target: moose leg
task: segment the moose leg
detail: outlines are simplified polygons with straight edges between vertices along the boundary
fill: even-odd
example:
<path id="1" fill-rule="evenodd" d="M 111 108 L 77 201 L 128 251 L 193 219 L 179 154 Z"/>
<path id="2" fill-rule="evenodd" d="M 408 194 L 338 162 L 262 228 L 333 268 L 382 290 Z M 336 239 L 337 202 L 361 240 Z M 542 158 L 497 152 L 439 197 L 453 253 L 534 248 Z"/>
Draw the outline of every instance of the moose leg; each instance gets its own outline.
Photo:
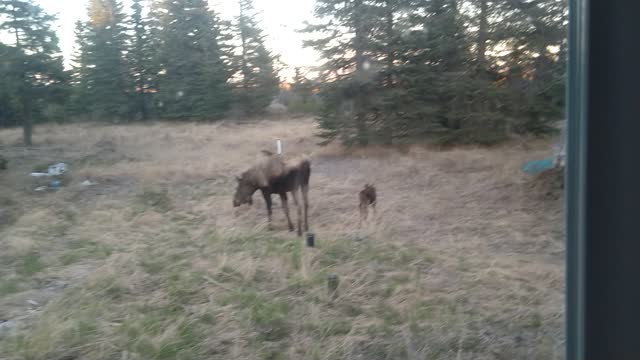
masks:
<path id="1" fill-rule="evenodd" d="M 291 191 L 294 202 L 296 206 L 297 214 L 297 234 L 298 236 L 302 236 L 301 219 L 302 217 L 300 203 L 298 199 L 297 189 L 295 189 Z"/>
<path id="2" fill-rule="evenodd" d="M 364 219 L 365 222 L 366 221 L 368 217 L 368 212 L 367 205 L 362 203 L 361 203 L 359 207 L 360 209 L 360 225 Z"/>
<path id="3" fill-rule="evenodd" d="M 267 207 L 268 219 L 268 229 L 272 231 L 272 205 L 271 194 L 268 192 L 263 190 L 262 193 Z"/>
<path id="4" fill-rule="evenodd" d="M 294 227 L 292 223 L 290 218 L 290 214 L 288 205 L 288 201 L 287 197 L 286 192 L 279 194 L 281 199 L 283 209 L 287 220 L 289 231 L 294 231 Z"/>
<path id="5" fill-rule="evenodd" d="M 309 207 L 308 200 L 308 193 L 309 189 L 308 185 L 305 185 L 301 187 L 302 193 L 302 197 L 304 208 L 304 230 L 308 232 L 309 231 L 308 218 L 308 205 Z"/>

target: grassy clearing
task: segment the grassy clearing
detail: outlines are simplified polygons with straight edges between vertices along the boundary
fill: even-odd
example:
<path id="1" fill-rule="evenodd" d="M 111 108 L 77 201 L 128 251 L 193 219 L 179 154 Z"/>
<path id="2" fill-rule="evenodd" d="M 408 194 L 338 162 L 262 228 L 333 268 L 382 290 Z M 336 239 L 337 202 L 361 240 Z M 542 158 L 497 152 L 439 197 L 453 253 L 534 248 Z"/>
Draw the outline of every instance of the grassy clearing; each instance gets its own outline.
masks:
<path id="1" fill-rule="evenodd" d="M 460 149 L 442 152 L 421 148 L 360 150 L 349 153 L 337 148 L 316 148 L 311 121 L 298 120 L 244 125 L 154 125 L 119 127 L 52 127 L 35 139 L 40 145 L 26 153 L 20 148 L 8 148 L 9 164 L 23 164 L 0 178 L 0 199 L 10 198 L 15 219 L 0 227 L 0 317 L 18 320 L 18 330 L 0 340 L 3 356 L 12 359 L 517 359 L 562 359 L 563 255 L 560 201 L 532 199 L 526 192 L 526 180 L 518 172 L 519 163 L 530 156 L 515 143 L 500 149 Z M 264 206 L 258 199 L 252 208 L 232 209 L 233 176 L 242 171 L 260 148 L 271 148 L 272 138 L 284 139 L 286 151 L 314 153 L 310 217 L 318 247 L 307 249 L 302 240 L 287 232 L 283 215 L 275 206 L 275 231 L 266 231 Z M 56 193 L 36 194 L 23 188 L 22 174 L 49 160 L 71 163 L 71 183 Z M 357 192 L 364 182 L 375 182 L 380 194 L 378 217 L 358 229 Z M 331 301 L 325 284 L 329 274 L 339 275 L 338 299 Z M 41 311 L 28 315 L 24 300 L 38 298 Z M 70 286 L 52 290 L 50 284 L 53 279 L 63 279 Z M 20 135 L 8 130 L 0 134 L 3 144 Z M 77 184 L 87 177 L 98 184 L 88 188 Z"/>

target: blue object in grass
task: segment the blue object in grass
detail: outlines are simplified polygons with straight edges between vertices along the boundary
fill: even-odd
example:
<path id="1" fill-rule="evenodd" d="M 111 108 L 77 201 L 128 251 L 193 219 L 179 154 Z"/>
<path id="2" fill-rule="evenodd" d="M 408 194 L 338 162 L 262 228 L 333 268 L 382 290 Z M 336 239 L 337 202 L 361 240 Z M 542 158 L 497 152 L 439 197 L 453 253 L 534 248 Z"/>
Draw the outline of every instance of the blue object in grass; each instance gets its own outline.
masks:
<path id="1" fill-rule="evenodd" d="M 523 165 L 522 169 L 525 173 L 532 174 L 539 173 L 548 170 L 552 169 L 554 166 L 554 161 L 555 157 L 551 156 L 540 160 L 534 160 L 530 161 Z"/>

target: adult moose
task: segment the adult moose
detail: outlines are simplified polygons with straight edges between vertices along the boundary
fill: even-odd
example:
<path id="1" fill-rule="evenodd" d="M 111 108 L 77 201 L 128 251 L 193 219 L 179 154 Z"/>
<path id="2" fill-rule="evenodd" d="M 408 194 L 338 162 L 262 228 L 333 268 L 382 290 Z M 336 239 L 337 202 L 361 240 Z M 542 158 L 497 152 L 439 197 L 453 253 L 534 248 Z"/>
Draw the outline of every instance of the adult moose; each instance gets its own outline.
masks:
<path id="1" fill-rule="evenodd" d="M 295 159 L 285 160 L 282 155 L 276 155 L 263 149 L 256 164 L 236 178 L 238 182 L 233 201 L 234 208 L 244 204 L 252 205 L 252 196 L 257 190 L 261 191 L 267 206 L 269 228 L 271 228 L 272 216 L 272 206 L 271 193 L 280 195 L 282 206 L 288 222 L 289 232 L 294 230 L 290 217 L 288 205 L 287 192 L 291 193 L 297 209 L 297 235 L 302 236 L 302 219 L 299 192 L 302 196 L 304 215 L 304 230 L 308 232 L 308 199 L 309 181 L 311 170 L 310 161 L 306 156 Z"/>

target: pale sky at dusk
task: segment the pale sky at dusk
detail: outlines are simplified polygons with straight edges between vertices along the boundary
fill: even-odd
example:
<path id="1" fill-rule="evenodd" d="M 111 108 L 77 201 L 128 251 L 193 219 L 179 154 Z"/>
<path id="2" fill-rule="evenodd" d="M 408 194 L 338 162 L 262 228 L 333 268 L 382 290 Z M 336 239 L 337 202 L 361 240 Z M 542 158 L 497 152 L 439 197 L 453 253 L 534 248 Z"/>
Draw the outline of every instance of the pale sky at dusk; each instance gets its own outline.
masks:
<path id="1" fill-rule="evenodd" d="M 254 5 L 259 14 L 258 20 L 267 37 L 267 46 L 276 54 L 280 54 L 282 60 L 291 67 L 299 66 L 301 67 L 317 65 L 317 53 L 311 49 L 306 49 L 302 47 L 303 34 L 296 33 L 295 30 L 302 28 L 304 20 L 311 20 L 315 0 L 254 0 Z M 58 17 L 56 30 L 60 39 L 60 46 L 65 57 L 65 63 L 68 64 L 70 54 L 73 52 L 75 39 L 74 33 L 75 21 L 86 17 L 87 0 L 36 0 L 49 14 L 54 14 Z M 238 14 L 238 5 L 237 0 L 209 0 L 210 7 L 214 9 L 224 19 L 231 19 Z M 131 4 L 130 0 L 123 0 L 123 6 L 128 11 Z M 280 75 L 291 76 L 292 69 Z"/>

